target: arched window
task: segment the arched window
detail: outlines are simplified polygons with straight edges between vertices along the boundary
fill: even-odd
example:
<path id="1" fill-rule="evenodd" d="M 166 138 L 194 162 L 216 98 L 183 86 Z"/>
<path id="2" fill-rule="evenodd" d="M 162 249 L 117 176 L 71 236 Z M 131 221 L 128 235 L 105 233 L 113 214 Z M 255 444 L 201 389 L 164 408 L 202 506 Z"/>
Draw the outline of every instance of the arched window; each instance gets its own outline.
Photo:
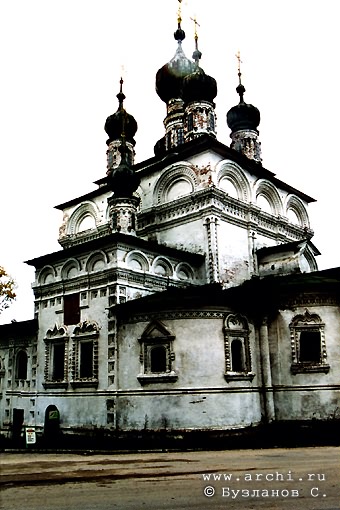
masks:
<path id="1" fill-rule="evenodd" d="M 19 351 L 16 358 L 16 379 L 27 379 L 27 373 L 28 357 L 26 352 L 24 351 Z"/>

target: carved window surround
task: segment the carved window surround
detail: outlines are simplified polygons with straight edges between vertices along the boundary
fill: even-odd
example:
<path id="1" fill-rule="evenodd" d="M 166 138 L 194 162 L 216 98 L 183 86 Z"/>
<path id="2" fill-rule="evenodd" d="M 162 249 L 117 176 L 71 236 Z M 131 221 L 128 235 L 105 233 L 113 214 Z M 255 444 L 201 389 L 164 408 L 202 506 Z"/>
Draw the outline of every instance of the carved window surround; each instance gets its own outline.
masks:
<path id="1" fill-rule="evenodd" d="M 252 381 L 255 375 L 251 369 L 251 354 L 249 340 L 249 328 L 247 319 L 239 314 L 229 314 L 225 319 L 223 328 L 224 336 L 225 360 L 225 373 L 224 375 L 227 382 L 236 381 Z"/>
<path id="2" fill-rule="evenodd" d="M 74 328 L 72 336 L 72 346 L 71 369 L 72 376 L 71 385 L 73 388 L 84 387 L 98 387 L 98 348 L 99 326 L 95 321 L 83 321 Z M 84 344 L 88 345 L 85 353 L 83 348 Z"/>
<path id="3" fill-rule="evenodd" d="M 291 341 L 292 357 L 291 371 L 294 375 L 300 373 L 328 373 L 330 369 L 327 359 L 327 354 L 325 336 L 325 325 L 317 314 L 312 314 L 306 309 L 305 313 L 295 316 L 289 325 Z M 310 351 L 308 354 L 308 345 L 305 340 L 310 340 Z"/>
<path id="4" fill-rule="evenodd" d="M 173 350 L 173 341 L 175 338 L 164 326 L 160 321 L 152 321 L 147 327 L 139 339 L 140 345 L 140 355 L 141 371 L 137 378 L 140 384 L 174 382 L 179 378 L 173 367 L 173 363 L 175 359 L 175 354 Z"/>
<path id="5" fill-rule="evenodd" d="M 54 327 L 48 330 L 44 339 L 45 345 L 45 365 L 44 374 L 45 378 L 43 385 L 45 389 L 50 388 L 66 389 L 68 386 L 68 344 L 69 340 L 67 326 L 63 325 L 58 327 L 57 323 Z"/>

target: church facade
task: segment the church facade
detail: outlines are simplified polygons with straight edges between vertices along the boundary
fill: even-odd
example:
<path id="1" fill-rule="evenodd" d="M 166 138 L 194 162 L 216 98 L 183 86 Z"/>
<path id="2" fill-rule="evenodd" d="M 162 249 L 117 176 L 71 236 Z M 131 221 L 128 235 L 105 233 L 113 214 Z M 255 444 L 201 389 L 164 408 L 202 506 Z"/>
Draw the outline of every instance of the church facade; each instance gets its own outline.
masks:
<path id="1" fill-rule="evenodd" d="M 156 73 L 156 93 L 166 103 L 165 134 L 156 144 L 153 158 L 134 164 L 136 120 L 124 110 L 123 81 L 118 94 L 118 110 L 106 119 L 107 147 L 107 174 L 96 182 L 97 189 L 57 207 L 63 215 L 58 239 L 62 249 L 26 262 L 35 268 L 35 314 L 33 320 L 0 326 L 1 430 L 4 435 L 18 435 L 24 426 L 34 427 L 41 436 L 60 430 L 67 435 L 100 430 L 110 434 L 133 431 L 235 430 L 270 422 L 325 420 L 338 417 L 340 397 L 340 268 L 318 271 L 308 206 L 314 199 L 282 181 L 262 166 L 258 127 L 261 115 L 256 107 L 246 103 L 239 69 L 239 103 L 228 112 L 227 121 L 232 133 L 230 148 L 217 140 L 215 111 L 216 81 L 202 70 L 196 36 L 193 58 L 188 60 L 182 49 L 183 33 L 180 16 L 175 34 L 177 48 L 174 57 Z"/>

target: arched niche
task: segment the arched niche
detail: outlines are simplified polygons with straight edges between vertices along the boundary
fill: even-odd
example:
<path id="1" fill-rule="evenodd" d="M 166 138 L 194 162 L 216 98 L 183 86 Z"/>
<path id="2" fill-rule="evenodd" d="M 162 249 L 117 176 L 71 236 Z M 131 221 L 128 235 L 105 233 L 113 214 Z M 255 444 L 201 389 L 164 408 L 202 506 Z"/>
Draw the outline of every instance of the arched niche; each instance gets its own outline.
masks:
<path id="1" fill-rule="evenodd" d="M 150 267 L 149 266 L 149 262 L 147 258 L 143 252 L 137 250 L 133 250 L 127 254 L 125 261 L 128 268 L 133 270 L 145 272 L 149 272 Z"/>
<path id="2" fill-rule="evenodd" d="M 230 161 L 230 162 L 223 161 L 217 165 L 216 169 L 217 177 L 217 186 L 224 191 L 230 196 L 244 202 L 249 202 L 251 198 L 251 191 L 248 179 L 242 169 L 236 164 Z"/>
<path id="3" fill-rule="evenodd" d="M 172 201 L 189 194 L 197 189 L 199 182 L 197 176 L 192 167 L 185 162 L 180 162 L 164 170 L 155 186 L 153 201 L 155 205 Z"/>
<path id="4" fill-rule="evenodd" d="M 88 201 L 81 204 L 71 215 L 68 221 L 67 234 L 72 235 L 78 234 L 91 229 L 95 229 L 100 220 L 100 217 L 98 209 L 95 203 Z"/>

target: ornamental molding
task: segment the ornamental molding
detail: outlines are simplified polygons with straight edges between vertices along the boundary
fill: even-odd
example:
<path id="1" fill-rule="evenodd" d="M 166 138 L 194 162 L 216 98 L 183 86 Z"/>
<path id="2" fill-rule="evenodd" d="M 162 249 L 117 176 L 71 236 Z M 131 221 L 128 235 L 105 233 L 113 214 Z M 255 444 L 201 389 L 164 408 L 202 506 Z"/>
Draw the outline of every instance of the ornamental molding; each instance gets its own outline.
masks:
<path id="1" fill-rule="evenodd" d="M 322 323 L 321 319 L 319 315 L 315 313 L 311 313 L 306 309 L 304 314 L 299 314 L 294 317 L 290 324 L 291 329 L 293 327 L 303 326 L 307 324 L 309 325 L 312 324 L 322 325 Z"/>
<path id="2" fill-rule="evenodd" d="M 167 190 L 174 182 L 177 178 L 182 177 L 190 182 L 194 191 L 196 190 L 199 184 L 199 180 L 192 166 L 187 162 L 183 161 L 175 164 L 164 170 L 160 177 L 155 185 L 153 199 L 153 204 L 159 204 L 163 203 L 166 198 Z"/>
<path id="3" fill-rule="evenodd" d="M 67 326 L 63 325 L 58 325 L 56 322 L 55 325 L 47 330 L 45 338 L 45 342 L 47 340 L 58 339 L 68 337 L 68 330 Z"/>
<path id="4" fill-rule="evenodd" d="M 313 237 L 313 231 L 308 228 L 289 223 L 287 218 L 279 214 L 275 215 L 264 212 L 255 204 L 243 202 L 230 196 L 222 190 L 213 186 L 196 191 L 189 195 L 183 196 L 172 202 L 160 204 L 138 214 L 138 236 L 146 236 L 163 228 L 168 228 L 177 225 L 184 224 L 199 218 L 203 218 L 207 215 L 214 214 L 231 224 L 239 226 L 246 229 L 250 227 L 258 232 L 274 239 L 278 236 L 283 240 L 298 240 Z"/>
<path id="5" fill-rule="evenodd" d="M 298 219 L 301 226 L 309 228 L 310 224 L 308 214 L 306 209 L 303 203 L 299 198 L 294 195 L 289 195 L 286 199 L 285 210 L 287 218 L 289 210 L 292 210 L 296 215 Z"/>
<path id="6" fill-rule="evenodd" d="M 89 201 L 84 202 L 72 212 L 67 224 L 67 230 L 66 234 L 71 235 L 78 234 L 78 229 L 83 219 L 87 216 L 91 216 L 94 220 L 96 227 L 100 222 L 100 213 L 97 206 L 95 202 Z"/>
<path id="7" fill-rule="evenodd" d="M 73 331 L 73 336 L 84 335 L 86 334 L 97 335 L 99 334 L 100 327 L 96 321 L 89 321 L 85 320 L 76 325 Z"/>
<path id="8" fill-rule="evenodd" d="M 272 211 L 274 216 L 282 215 L 283 211 L 283 204 L 279 194 L 275 186 L 269 181 L 262 179 L 260 179 L 254 182 L 254 193 L 257 199 L 260 195 L 264 196 L 272 207 Z"/>
<path id="9" fill-rule="evenodd" d="M 335 295 L 329 294 L 315 293 L 310 294 L 299 294 L 285 301 L 285 306 L 289 308 L 293 308 L 303 306 L 313 307 L 314 306 L 339 306 L 340 302 L 339 298 Z"/>
<path id="10" fill-rule="evenodd" d="M 185 311 L 173 311 L 155 312 L 151 312 L 143 314 L 134 314 L 124 318 L 121 322 L 125 324 L 132 323 L 145 322 L 149 322 L 155 320 L 170 320 L 193 319 L 193 320 L 200 319 L 224 319 L 225 315 L 225 311 L 209 311 L 189 310 Z"/>
<path id="11" fill-rule="evenodd" d="M 98 226 L 95 230 L 91 230 L 72 235 L 65 235 L 65 237 L 59 238 L 58 242 L 64 249 L 67 248 L 89 242 L 90 241 L 104 237 L 112 234 L 110 227 L 108 223 Z"/>
<path id="12" fill-rule="evenodd" d="M 234 186 L 237 192 L 239 200 L 245 202 L 251 202 L 251 189 L 247 178 L 240 166 L 233 162 L 229 161 L 223 161 L 217 165 L 216 169 L 217 173 L 217 185 L 220 186 L 221 180 L 225 178 L 229 179 Z"/>

